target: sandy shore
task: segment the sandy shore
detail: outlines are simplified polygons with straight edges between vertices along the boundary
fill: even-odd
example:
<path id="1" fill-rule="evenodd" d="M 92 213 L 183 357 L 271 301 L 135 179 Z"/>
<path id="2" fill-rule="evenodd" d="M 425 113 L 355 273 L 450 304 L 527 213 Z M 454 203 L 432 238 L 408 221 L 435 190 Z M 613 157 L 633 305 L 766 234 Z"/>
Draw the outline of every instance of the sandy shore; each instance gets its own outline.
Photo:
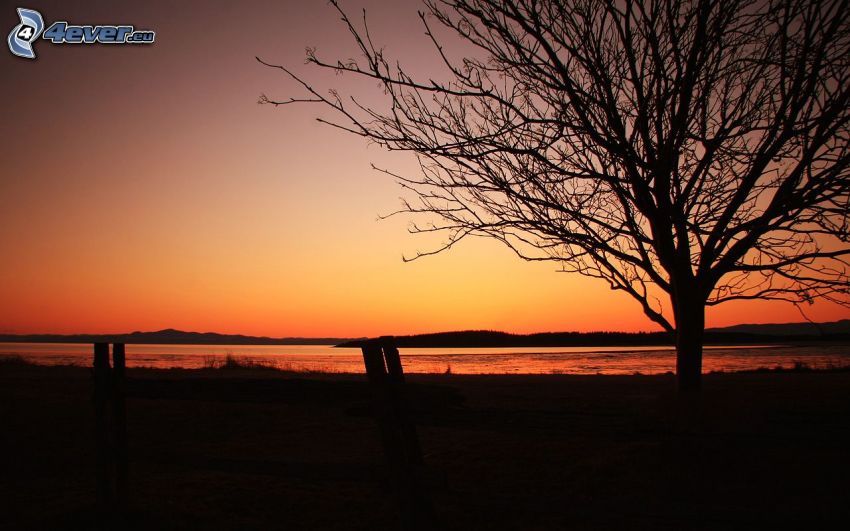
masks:
<path id="1" fill-rule="evenodd" d="M 832 527 L 850 519 L 850 372 L 715 374 L 706 376 L 700 416 L 685 430 L 677 420 L 672 376 L 497 376 L 411 375 L 409 385 L 437 512 L 446 529 L 815 529 Z M 264 371 L 130 370 L 127 412 L 130 447 L 130 529 L 394 529 L 397 523 L 387 490 L 383 457 L 363 375 L 303 375 Z M 14 366 L 0 366 L 0 409 L 3 470 L 0 486 L 4 508 L 0 529 L 76 529 L 93 527 L 94 486 L 93 421 L 90 371 L 85 368 Z"/>

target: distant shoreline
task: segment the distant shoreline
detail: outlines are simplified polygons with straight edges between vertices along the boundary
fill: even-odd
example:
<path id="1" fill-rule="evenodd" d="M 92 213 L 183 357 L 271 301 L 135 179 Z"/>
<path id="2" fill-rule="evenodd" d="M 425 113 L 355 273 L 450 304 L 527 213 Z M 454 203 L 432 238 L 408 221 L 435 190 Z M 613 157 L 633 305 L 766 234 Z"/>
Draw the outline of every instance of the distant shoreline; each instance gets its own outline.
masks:
<path id="1" fill-rule="evenodd" d="M 469 330 L 400 336 L 395 336 L 395 344 L 401 348 L 475 348 L 542 347 L 671 346 L 675 343 L 667 332 L 551 332 L 528 334 L 514 334 L 498 331 Z M 189 332 L 172 329 L 121 334 L 26 334 L 0 334 L 0 342 L 25 343 L 92 343 L 101 342 L 135 344 L 213 345 L 324 345 L 345 348 L 359 348 L 370 338 L 316 338 L 294 337 L 276 338 L 229 334 Z M 800 323 L 737 325 L 731 327 L 706 329 L 704 341 L 706 345 L 749 345 L 763 343 L 782 344 L 834 342 L 850 342 L 850 319 L 828 323 Z"/>
<path id="2" fill-rule="evenodd" d="M 7 334 L 0 334 L 0 342 L 25 343 L 93 343 L 100 342 L 134 344 L 212 345 L 334 345 L 356 339 L 350 338 L 310 338 L 296 337 L 276 338 L 235 334 L 228 334 L 189 332 L 171 329 L 150 332 L 135 332 L 123 334 L 29 334 L 25 335 Z"/>
<path id="3" fill-rule="evenodd" d="M 308 378 L 332 381 L 362 379 L 365 372 L 312 369 L 296 369 L 283 367 L 247 358 L 236 357 L 230 360 L 201 367 L 174 367 L 134 366 L 126 368 L 133 376 L 175 379 L 215 378 L 258 379 L 281 378 Z M 592 374 L 563 372 L 551 373 L 454 373 L 405 371 L 405 376 L 417 378 L 435 378 L 449 380 L 484 380 L 527 381 L 553 379 L 635 379 L 664 379 L 674 375 L 672 371 L 659 372 L 605 373 Z M 751 368 L 730 370 L 712 370 L 703 372 L 703 376 L 718 377 L 737 375 L 803 374 L 833 374 L 850 372 L 850 364 L 840 364 L 825 366 L 817 366 L 801 361 L 791 366 L 760 366 Z M 0 356 L 0 368 L 6 373 L 17 373 L 30 370 L 45 373 L 72 373 L 76 371 L 90 371 L 90 366 L 73 363 L 57 364 L 47 364 L 17 356 Z"/>
<path id="4" fill-rule="evenodd" d="M 515 335 L 498 332 L 460 332 L 394 337 L 397 348 L 495 348 L 528 347 L 671 347 L 675 344 L 668 334 L 662 332 L 654 333 L 624 333 L 614 332 L 592 333 L 551 333 L 524 335 Z M 741 333 L 707 332 L 704 341 L 705 346 L 742 346 L 763 344 L 790 345 L 802 343 L 836 343 L 850 342 L 850 334 L 798 335 L 776 335 Z M 367 340 L 355 340 L 336 345 L 337 348 L 360 348 Z"/>

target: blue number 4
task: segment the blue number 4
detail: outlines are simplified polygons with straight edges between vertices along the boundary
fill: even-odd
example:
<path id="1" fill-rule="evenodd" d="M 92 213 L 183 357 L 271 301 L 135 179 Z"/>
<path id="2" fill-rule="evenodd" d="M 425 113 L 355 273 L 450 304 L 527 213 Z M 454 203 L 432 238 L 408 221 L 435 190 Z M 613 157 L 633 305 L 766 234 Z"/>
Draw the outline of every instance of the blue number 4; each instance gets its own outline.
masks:
<path id="1" fill-rule="evenodd" d="M 66 26 L 66 22 L 56 22 L 52 24 L 48 30 L 43 33 L 43 38 L 51 40 L 54 43 L 60 43 L 65 40 Z"/>

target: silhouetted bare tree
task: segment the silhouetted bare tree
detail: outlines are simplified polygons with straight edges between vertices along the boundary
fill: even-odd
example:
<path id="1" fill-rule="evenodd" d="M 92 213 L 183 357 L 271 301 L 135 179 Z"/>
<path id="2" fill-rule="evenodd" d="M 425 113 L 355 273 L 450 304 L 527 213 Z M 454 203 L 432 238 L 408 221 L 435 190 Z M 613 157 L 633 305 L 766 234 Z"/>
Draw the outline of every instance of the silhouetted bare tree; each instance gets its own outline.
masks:
<path id="1" fill-rule="evenodd" d="M 526 260 L 556 260 L 565 270 L 599 278 L 637 299 L 646 315 L 676 337 L 678 386 L 684 391 L 700 386 L 705 307 L 737 299 L 777 299 L 800 303 L 820 297 L 848 305 L 850 165 L 850 2 L 838 0 L 680 0 L 444 0 L 430 0 L 420 20 L 450 75 L 449 81 L 416 78 L 374 45 L 365 22 L 356 24 L 334 2 L 360 53 L 358 60 L 325 61 L 308 49 L 308 64 L 377 81 L 385 92 L 387 107 L 368 106 L 338 92 L 320 90 L 290 69 L 274 64 L 303 86 L 306 96 L 278 101 L 261 96 L 262 103 L 316 102 L 335 110 L 338 121 L 327 122 L 393 150 L 413 151 L 420 159 L 420 176 L 394 176 L 415 195 L 402 211 L 431 216 L 431 224 L 411 226 L 414 232 L 445 232 L 445 245 L 424 254 L 445 250 L 467 235 L 487 235 L 503 242 Z M 459 61 L 452 60 L 433 24 L 443 25 L 477 52 Z"/>

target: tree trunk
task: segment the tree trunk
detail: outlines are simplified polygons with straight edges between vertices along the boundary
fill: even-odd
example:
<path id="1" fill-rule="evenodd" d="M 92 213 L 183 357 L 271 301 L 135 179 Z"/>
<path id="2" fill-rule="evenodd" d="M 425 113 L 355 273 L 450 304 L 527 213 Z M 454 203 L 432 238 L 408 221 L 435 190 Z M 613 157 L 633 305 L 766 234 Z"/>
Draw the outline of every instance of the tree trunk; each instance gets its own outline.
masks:
<path id="1" fill-rule="evenodd" d="M 705 307 L 702 301 L 689 294 L 680 298 L 675 308 L 676 322 L 676 344 L 677 358 L 676 369 L 678 389 L 680 393 L 698 392 L 701 386 L 702 354 L 705 321 L 704 317 Z"/>

